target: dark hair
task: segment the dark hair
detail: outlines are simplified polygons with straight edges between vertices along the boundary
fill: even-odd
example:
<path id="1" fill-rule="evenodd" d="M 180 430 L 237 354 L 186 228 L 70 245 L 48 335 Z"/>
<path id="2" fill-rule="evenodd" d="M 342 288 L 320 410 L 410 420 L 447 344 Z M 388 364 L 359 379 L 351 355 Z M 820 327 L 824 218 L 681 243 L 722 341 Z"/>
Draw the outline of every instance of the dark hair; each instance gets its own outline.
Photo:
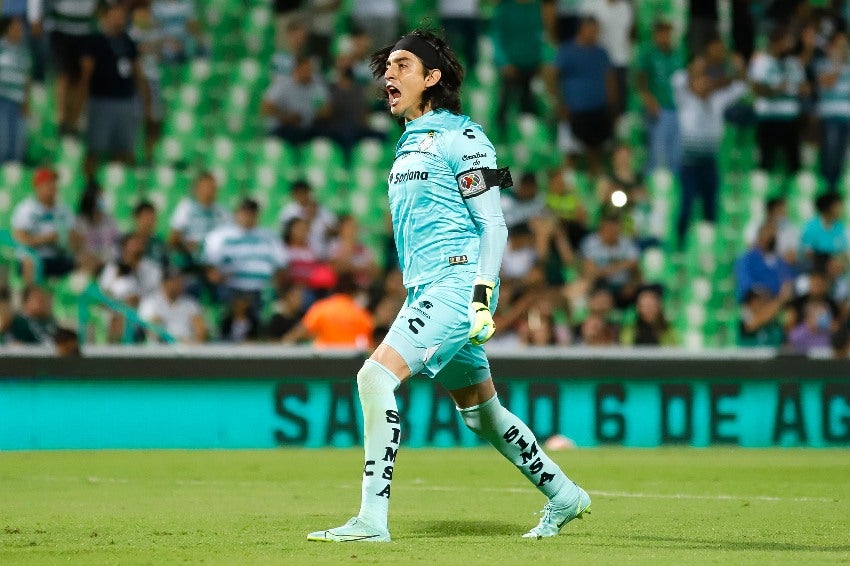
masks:
<path id="1" fill-rule="evenodd" d="M 304 190 L 310 191 L 311 189 L 310 185 L 307 180 L 302 179 L 298 179 L 293 182 L 289 191 Z"/>
<path id="2" fill-rule="evenodd" d="M 156 208 L 152 202 L 145 200 L 143 200 L 137 203 L 133 210 L 133 216 L 136 217 L 142 213 L 147 211 L 151 211 L 156 212 Z"/>
<path id="3" fill-rule="evenodd" d="M 528 171 L 523 173 L 520 179 L 520 184 L 531 183 L 537 184 L 537 178 L 535 173 Z"/>
<path id="4" fill-rule="evenodd" d="M 98 212 L 98 204 L 100 195 L 102 190 L 95 180 L 90 180 L 83 192 L 80 199 L 78 207 L 78 213 L 89 221 L 94 221 L 95 214 Z"/>
<path id="5" fill-rule="evenodd" d="M 0 16 L 0 35 L 5 35 L 13 22 L 14 18 L 7 16 Z"/>
<path id="6" fill-rule="evenodd" d="M 817 211 L 822 214 L 827 213 L 836 204 L 842 202 L 842 197 L 836 193 L 827 193 L 817 197 L 815 204 Z"/>
<path id="7" fill-rule="evenodd" d="M 782 26 L 776 26 L 768 35 L 769 43 L 772 44 L 782 40 L 786 38 L 789 34 L 788 29 Z"/>
<path id="8" fill-rule="evenodd" d="M 842 349 L 847 346 L 848 342 L 850 342 L 850 332 L 846 326 L 842 326 L 832 334 L 830 340 L 831 346 L 834 350 L 838 350 Z"/>
<path id="9" fill-rule="evenodd" d="M 244 210 L 253 213 L 257 213 L 259 210 L 259 204 L 257 200 L 247 197 L 241 200 L 238 207 L 238 210 Z"/>
<path id="10" fill-rule="evenodd" d="M 669 31 L 673 29 L 672 23 L 668 20 L 659 18 L 653 22 L 652 31 L 654 32 L 665 31 Z"/>
<path id="11" fill-rule="evenodd" d="M 294 227 L 298 222 L 302 222 L 307 223 L 307 221 L 302 218 L 298 217 L 294 217 L 287 221 L 283 229 L 282 238 L 283 242 L 288 245 L 291 243 L 292 233 Z"/>
<path id="12" fill-rule="evenodd" d="M 767 200 L 766 205 L 766 211 L 768 215 L 773 213 L 777 208 L 787 203 L 784 197 L 775 197 Z"/>
<path id="13" fill-rule="evenodd" d="M 356 279 L 353 273 L 349 271 L 343 271 L 337 274 L 337 280 L 334 288 L 335 292 L 350 295 L 354 295 L 358 290 Z"/>
<path id="14" fill-rule="evenodd" d="M 437 51 L 440 61 L 441 78 L 437 83 L 423 92 L 420 110 L 429 105 L 432 110 L 443 109 L 455 114 L 461 114 L 460 90 L 464 79 L 464 69 L 449 45 L 444 39 L 433 32 L 423 29 L 415 29 L 404 36 L 414 36 L 426 42 Z M 379 79 L 384 76 L 389 55 L 394 51 L 395 43 L 382 48 L 371 55 L 370 68 L 375 79 Z M 423 64 L 425 76 L 432 70 Z M 384 88 L 382 95 L 383 99 L 388 99 L 388 94 Z"/>

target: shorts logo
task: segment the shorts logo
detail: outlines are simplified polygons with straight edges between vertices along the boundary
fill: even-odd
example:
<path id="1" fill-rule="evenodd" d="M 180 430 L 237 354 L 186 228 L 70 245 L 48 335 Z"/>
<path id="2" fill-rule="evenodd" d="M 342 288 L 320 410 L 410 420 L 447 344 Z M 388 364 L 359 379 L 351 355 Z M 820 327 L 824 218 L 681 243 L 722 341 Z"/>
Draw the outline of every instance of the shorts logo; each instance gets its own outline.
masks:
<path id="1" fill-rule="evenodd" d="M 459 265 L 468 263 L 468 257 L 465 255 L 458 256 L 450 256 L 448 259 L 449 265 Z"/>
<path id="2" fill-rule="evenodd" d="M 488 187 L 486 185 L 483 174 L 480 170 L 474 170 L 462 174 L 458 179 L 458 184 L 463 198 L 470 198 L 479 195 L 486 191 Z"/>

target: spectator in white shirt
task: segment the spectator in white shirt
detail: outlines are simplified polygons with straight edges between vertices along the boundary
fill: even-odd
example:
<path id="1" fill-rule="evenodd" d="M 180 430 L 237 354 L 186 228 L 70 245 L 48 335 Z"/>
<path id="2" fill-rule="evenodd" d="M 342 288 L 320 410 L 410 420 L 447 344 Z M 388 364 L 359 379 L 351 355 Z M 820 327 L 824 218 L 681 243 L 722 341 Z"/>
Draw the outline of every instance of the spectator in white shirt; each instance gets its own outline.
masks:
<path id="1" fill-rule="evenodd" d="M 21 245 L 31 248 L 40 259 L 42 268 L 42 275 L 46 277 L 62 277 L 74 269 L 74 260 L 71 253 L 78 245 L 79 237 L 73 229 L 74 216 L 71 210 L 57 199 L 57 175 L 52 169 L 44 167 L 37 170 L 33 176 L 34 197 L 28 197 L 15 207 L 11 221 L 14 239 Z M 22 253 L 19 257 L 24 281 L 28 284 L 35 282 L 35 262 L 30 256 Z"/>
<path id="2" fill-rule="evenodd" d="M 231 222 L 231 214 L 216 202 L 217 192 L 217 182 L 214 176 L 208 172 L 202 172 L 197 177 L 193 185 L 194 198 L 188 197 L 181 200 L 173 212 L 170 222 L 171 229 L 168 240 L 168 246 L 185 255 L 186 263 L 192 266 L 206 235 L 215 229 Z"/>
<path id="3" fill-rule="evenodd" d="M 314 73 L 313 58 L 303 54 L 296 56 L 292 75 L 280 75 L 276 77 L 264 95 L 261 105 L 262 113 L 269 118 L 270 133 L 292 143 L 304 143 L 319 134 L 315 121 L 328 117 L 331 111 L 327 87 L 319 75 Z"/>
<path id="4" fill-rule="evenodd" d="M 198 302 L 192 297 L 184 293 L 185 284 L 183 275 L 176 267 L 166 271 L 160 290 L 142 300 L 139 309 L 139 315 L 145 321 L 162 326 L 170 335 L 180 342 L 189 343 L 201 343 L 206 341 L 207 333 L 206 325 Z"/>

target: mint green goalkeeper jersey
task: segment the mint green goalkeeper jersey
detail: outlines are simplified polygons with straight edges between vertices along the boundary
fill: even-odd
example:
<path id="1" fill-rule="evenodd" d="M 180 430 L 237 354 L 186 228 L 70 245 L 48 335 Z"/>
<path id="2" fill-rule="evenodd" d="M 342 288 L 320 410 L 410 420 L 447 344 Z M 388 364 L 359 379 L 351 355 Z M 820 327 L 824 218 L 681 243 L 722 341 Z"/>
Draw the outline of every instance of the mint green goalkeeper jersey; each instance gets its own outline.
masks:
<path id="1" fill-rule="evenodd" d="M 476 276 L 496 282 L 506 239 L 506 232 L 499 199 L 499 187 L 489 187 L 485 170 L 497 168 L 495 149 L 480 126 L 464 115 L 457 115 L 444 110 L 429 112 L 408 123 L 396 147 L 396 155 L 388 180 L 389 199 L 394 235 L 405 287 L 410 288 L 429 283 L 452 273 L 469 272 L 470 285 Z"/>

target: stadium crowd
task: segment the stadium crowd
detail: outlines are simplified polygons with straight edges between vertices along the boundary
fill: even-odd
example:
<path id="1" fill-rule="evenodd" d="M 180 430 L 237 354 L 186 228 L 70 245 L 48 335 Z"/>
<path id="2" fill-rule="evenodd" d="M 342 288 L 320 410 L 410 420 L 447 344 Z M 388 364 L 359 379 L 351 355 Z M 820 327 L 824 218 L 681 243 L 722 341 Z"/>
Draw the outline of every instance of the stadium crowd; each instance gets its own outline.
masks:
<path id="1" fill-rule="evenodd" d="M 846 157 L 850 140 L 850 68 L 847 3 L 821 0 L 691 1 L 682 21 L 659 9 L 640 32 L 641 6 L 627 0 L 504 1 L 438 0 L 431 14 L 464 59 L 471 78 L 482 65 L 481 45 L 493 47 L 495 119 L 488 132 L 500 148 L 524 144 L 514 125 L 530 113 L 549 131 L 546 167 L 514 168 L 515 187 L 502 193 L 509 235 L 503 263 L 495 345 L 686 345 L 684 325 L 674 324 L 667 282 L 645 273 L 646 259 L 660 249 L 680 280 L 695 240 L 695 226 L 720 225 L 722 186 L 747 183 L 724 159 L 724 140 L 754 138 L 759 158 L 752 166 L 769 174 L 773 190 L 750 215 L 744 249 L 733 265 L 736 344 L 782 347 L 801 353 L 818 346 L 848 352 L 848 241 L 845 223 Z M 132 229 L 124 232 L 105 203 L 100 172 L 107 161 L 141 169 L 153 164 L 167 114 L 160 77 L 196 59 L 214 57 L 216 39 L 205 27 L 209 10 L 188 0 L 6 0 L 0 32 L 0 163 L 33 166 L 31 195 L 15 203 L 9 228 L 17 245 L 15 288 L 0 284 L 0 334 L 7 342 L 44 343 L 60 334 L 50 301 L 56 280 L 94 281 L 107 296 L 132 308 L 139 319 L 112 310 L 105 338 L 112 342 L 157 340 L 147 323 L 161 326 L 179 342 L 270 341 L 367 348 L 380 342 L 406 297 L 389 233 L 379 245 L 365 238 L 361 218 L 321 200 L 309 179 L 287 181 L 287 198 L 264 203 L 247 190 L 231 207 L 221 202 L 217 175 L 191 163 L 192 189 L 171 209 L 162 209 L 142 194 L 132 204 Z M 331 138 L 348 160 L 365 139 L 391 146 L 399 132 L 381 127 L 371 118 L 379 111 L 368 55 L 419 22 L 406 20 L 410 1 L 275 0 L 274 7 L 275 52 L 260 64 L 270 68 L 270 82 L 254 108 L 267 133 L 296 148 L 317 139 Z M 26 149 L 30 85 L 41 83 L 55 90 L 57 134 L 85 143 L 84 188 L 72 204 L 59 198 L 57 169 L 47 160 L 34 161 Z M 816 193 L 809 196 L 811 215 L 788 208 L 792 184 L 805 166 L 806 148 L 816 148 Z M 665 204 L 652 188 L 659 171 L 669 171 L 676 194 Z M 676 202 L 674 229 L 658 231 L 658 207 Z M 638 116 L 639 138 L 622 134 Z M 157 231 L 162 214 L 168 216 L 168 232 Z"/>

